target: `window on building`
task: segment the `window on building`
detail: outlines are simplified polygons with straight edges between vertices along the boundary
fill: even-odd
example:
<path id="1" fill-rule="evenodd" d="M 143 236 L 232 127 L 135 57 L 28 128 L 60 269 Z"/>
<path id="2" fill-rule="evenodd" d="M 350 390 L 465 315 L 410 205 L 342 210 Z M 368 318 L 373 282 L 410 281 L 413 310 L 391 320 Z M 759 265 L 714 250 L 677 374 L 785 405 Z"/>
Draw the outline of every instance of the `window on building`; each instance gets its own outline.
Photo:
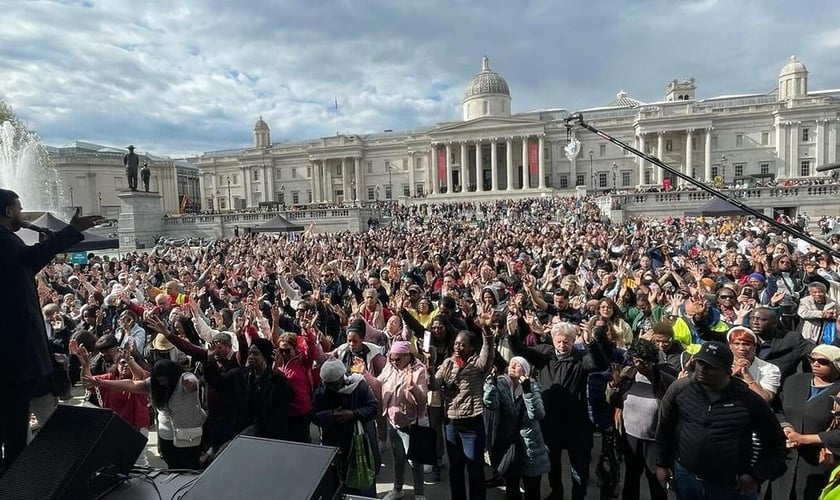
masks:
<path id="1" fill-rule="evenodd" d="M 585 184 L 584 179 L 584 175 L 582 174 L 577 174 L 576 176 L 575 185 L 577 186 L 581 186 Z"/>
<path id="2" fill-rule="evenodd" d="M 559 188 L 564 189 L 568 188 L 568 180 L 569 180 L 567 175 L 564 174 L 559 176 Z"/>
<path id="3" fill-rule="evenodd" d="M 808 128 L 803 128 L 802 131 L 802 142 L 809 142 L 810 140 L 810 129 Z"/>
<path id="4" fill-rule="evenodd" d="M 627 187 L 631 185 L 632 179 L 632 173 L 630 170 L 626 170 L 621 172 L 621 186 L 623 187 Z"/>
<path id="5" fill-rule="evenodd" d="M 761 174 L 766 174 L 770 173 L 770 163 L 768 162 L 763 162 L 759 164 L 759 170 Z"/>
<path id="6" fill-rule="evenodd" d="M 367 173 L 369 174 L 373 173 L 373 163 L 372 161 L 368 161 L 366 165 L 367 169 Z"/>
<path id="7" fill-rule="evenodd" d="M 385 160 L 384 165 L 384 170 L 386 173 L 390 171 L 393 167 L 390 160 Z"/>
<path id="8" fill-rule="evenodd" d="M 802 177 L 806 177 L 811 175 L 810 166 L 810 160 L 803 160 L 800 164 L 800 176 Z"/>
<path id="9" fill-rule="evenodd" d="M 544 182 L 545 186 L 550 188 L 554 187 L 553 184 L 553 180 L 552 176 L 547 174 L 544 178 Z"/>
<path id="10" fill-rule="evenodd" d="M 311 179 L 312 177 L 312 170 L 311 166 L 307 166 L 306 169 L 306 178 Z"/>
<path id="11" fill-rule="evenodd" d="M 761 145 L 769 145 L 769 132 L 761 132 Z"/>
<path id="12" fill-rule="evenodd" d="M 392 186 L 390 185 L 386 185 L 385 188 L 385 199 L 391 200 L 392 198 Z"/>
<path id="13" fill-rule="evenodd" d="M 225 184 L 225 180 L 223 175 L 218 175 L 217 185 L 220 186 Z"/>
<path id="14" fill-rule="evenodd" d="M 286 203 L 285 198 L 285 191 L 281 191 L 275 194 L 279 203 L 284 204 Z"/>
<path id="15" fill-rule="evenodd" d="M 408 184 L 403 184 L 402 186 L 402 190 L 403 196 L 407 197 L 411 197 L 411 186 Z"/>
<path id="16" fill-rule="evenodd" d="M 370 200 L 374 200 L 375 196 L 375 188 L 372 186 L 368 186 L 367 191 L 367 199 Z"/>
<path id="17" fill-rule="evenodd" d="M 743 147 L 744 139 L 744 135 L 742 134 L 736 134 L 735 137 L 735 146 L 738 147 Z"/>
<path id="18" fill-rule="evenodd" d="M 598 187 L 601 188 L 606 188 L 607 186 L 607 173 L 603 172 L 600 172 L 597 174 L 598 178 Z"/>
<path id="19" fill-rule="evenodd" d="M 713 149 L 717 149 L 718 147 L 718 136 L 714 135 L 712 136 L 711 137 L 711 148 Z"/>
<path id="20" fill-rule="evenodd" d="M 422 157 L 418 157 L 416 158 L 415 159 L 415 170 L 419 170 L 423 168 L 423 159 Z"/>
<path id="21" fill-rule="evenodd" d="M 671 139 L 666 140 L 665 150 L 669 152 L 673 151 L 673 142 Z"/>
<path id="22" fill-rule="evenodd" d="M 314 201 L 313 194 L 312 190 L 307 190 L 307 197 L 308 203 L 312 203 Z"/>
<path id="23" fill-rule="evenodd" d="M 653 183 L 652 182 L 652 171 L 646 169 L 644 173 L 644 184 L 648 185 Z"/>
<path id="24" fill-rule="evenodd" d="M 550 148 L 546 147 L 544 149 L 544 159 L 546 160 L 550 160 Z"/>
<path id="25" fill-rule="evenodd" d="M 232 178 L 232 182 L 234 185 L 238 185 L 239 184 L 238 179 L 238 174 L 233 174 Z"/>
<path id="26" fill-rule="evenodd" d="M 225 198 L 219 198 L 218 200 L 219 204 L 219 208 L 222 210 L 226 210 L 227 208 L 227 199 Z"/>
<path id="27" fill-rule="evenodd" d="M 292 167 L 291 170 L 291 177 L 294 181 L 294 179 L 298 179 L 298 172 L 296 167 Z"/>
<path id="28" fill-rule="evenodd" d="M 424 185 L 422 184 L 416 184 L 415 188 L 415 192 L 416 192 L 418 196 L 422 196 L 425 194 L 424 191 Z"/>
<path id="29" fill-rule="evenodd" d="M 715 166 L 717 165 L 711 167 L 711 175 L 713 179 L 719 176 L 719 166 Z"/>
<path id="30" fill-rule="evenodd" d="M 599 156 L 602 157 L 606 156 L 606 144 L 600 144 L 599 147 Z"/>
<path id="31" fill-rule="evenodd" d="M 402 158 L 402 171 L 407 171 L 408 169 L 408 160 L 404 158 L 403 160 Z"/>
<path id="32" fill-rule="evenodd" d="M 262 200 L 262 194 L 258 192 L 254 192 L 251 196 L 252 202 L 254 205 L 258 205 Z"/>
<path id="33" fill-rule="evenodd" d="M 253 180 L 255 181 L 259 181 L 259 170 L 254 170 L 253 173 Z"/>
<path id="34" fill-rule="evenodd" d="M 342 165 L 340 164 L 339 163 L 336 167 L 336 175 L 338 176 L 342 176 Z"/>
<path id="35" fill-rule="evenodd" d="M 300 203 L 300 195 L 299 191 L 293 191 L 291 192 L 292 204 L 296 205 Z"/>
<path id="36" fill-rule="evenodd" d="M 734 171 L 734 176 L 736 177 L 740 177 L 744 175 L 745 165 L 746 164 L 741 163 L 737 163 L 733 165 Z"/>

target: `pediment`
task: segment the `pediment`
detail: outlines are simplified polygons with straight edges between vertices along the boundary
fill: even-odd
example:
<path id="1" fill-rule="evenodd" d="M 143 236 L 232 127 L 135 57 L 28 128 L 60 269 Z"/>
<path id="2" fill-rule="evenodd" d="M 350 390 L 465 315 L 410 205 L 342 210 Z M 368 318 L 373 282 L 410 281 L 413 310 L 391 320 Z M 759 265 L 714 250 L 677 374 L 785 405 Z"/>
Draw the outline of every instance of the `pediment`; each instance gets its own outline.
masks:
<path id="1" fill-rule="evenodd" d="M 451 136 L 453 134 L 482 132 L 480 133 L 497 132 L 499 136 L 525 131 L 536 133 L 537 131 L 542 132 L 546 123 L 542 121 L 533 119 L 501 117 L 484 117 L 464 122 L 452 122 L 439 124 L 436 128 L 429 131 L 428 135 L 433 137 L 441 135 Z"/>

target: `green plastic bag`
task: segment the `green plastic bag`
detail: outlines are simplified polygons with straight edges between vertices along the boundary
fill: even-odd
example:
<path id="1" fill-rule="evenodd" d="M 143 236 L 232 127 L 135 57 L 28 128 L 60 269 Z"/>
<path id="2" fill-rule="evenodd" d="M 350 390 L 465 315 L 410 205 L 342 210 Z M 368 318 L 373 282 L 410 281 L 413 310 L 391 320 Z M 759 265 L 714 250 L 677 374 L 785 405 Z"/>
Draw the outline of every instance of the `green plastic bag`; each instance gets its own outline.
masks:
<path id="1" fill-rule="evenodd" d="M 357 420 L 355 432 L 352 438 L 352 442 L 348 460 L 347 474 L 345 483 L 347 487 L 359 490 L 363 490 L 369 487 L 374 481 L 376 472 L 374 462 L 374 455 L 363 426 L 361 422 Z"/>

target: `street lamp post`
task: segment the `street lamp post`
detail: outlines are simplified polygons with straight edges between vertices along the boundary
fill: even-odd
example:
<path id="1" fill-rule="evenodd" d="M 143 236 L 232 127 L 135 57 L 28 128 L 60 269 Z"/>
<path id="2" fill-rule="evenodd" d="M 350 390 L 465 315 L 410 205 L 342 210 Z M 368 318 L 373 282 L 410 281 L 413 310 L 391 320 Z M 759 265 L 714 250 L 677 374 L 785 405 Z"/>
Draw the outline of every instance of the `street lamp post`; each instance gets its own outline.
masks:
<path id="1" fill-rule="evenodd" d="M 357 197 L 356 188 L 356 183 L 355 179 L 351 179 L 351 191 L 352 201 L 354 208 L 356 205 L 356 195 Z"/>
<path id="2" fill-rule="evenodd" d="M 380 187 L 378 184 L 375 188 L 375 201 L 377 202 L 379 201 L 379 197 Z"/>
<path id="3" fill-rule="evenodd" d="M 101 214 L 102 210 L 102 193 L 100 192 L 97 193 L 98 197 L 98 213 Z"/>
<path id="4" fill-rule="evenodd" d="M 285 202 L 285 191 L 286 187 L 285 184 L 280 186 L 280 194 L 281 194 L 280 198 L 282 208 L 285 208 L 286 203 Z"/>
<path id="5" fill-rule="evenodd" d="M 724 187 L 726 184 L 726 173 L 727 159 L 725 155 L 726 154 L 722 154 L 720 159 L 721 165 L 722 175 L 721 175 L 723 182 Z"/>
<path id="6" fill-rule="evenodd" d="M 231 180 L 230 176 L 227 176 L 226 181 L 227 179 L 227 183 L 229 198 L 229 211 L 233 212 L 233 207 L 231 189 Z"/>
<path id="7" fill-rule="evenodd" d="M 613 192 L 617 191 L 617 174 L 618 166 L 616 162 L 613 162 L 612 165 L 613 188 Z"/>
<path id="8" fill-rule="evenodd" d="M 73 189 L 71 185 L 69 188 L 69 192 L 70 196 L 71 207 L 75 206 L 74 201 Z"/>

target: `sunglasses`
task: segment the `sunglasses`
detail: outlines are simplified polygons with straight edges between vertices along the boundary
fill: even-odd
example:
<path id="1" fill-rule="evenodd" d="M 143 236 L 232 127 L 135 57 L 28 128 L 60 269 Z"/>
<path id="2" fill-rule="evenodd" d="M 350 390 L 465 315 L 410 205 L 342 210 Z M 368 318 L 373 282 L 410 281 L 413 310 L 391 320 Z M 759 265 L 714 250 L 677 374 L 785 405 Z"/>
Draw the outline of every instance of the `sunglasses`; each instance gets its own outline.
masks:
<path id="1" fill-rule="evenodd" d="M 821 366 L 829 366 L 833 363 L 830 360 L 822 358 L 816 358 L 808 355 L 807 359 L 810 364 L 814 364 L 815 363 Z"/>
<path id="2" fill-rule="evenodd" d="M 732 300 L 736 297 L 733 295 L 721 295 L 719 298 L 722 300 Z"/>

